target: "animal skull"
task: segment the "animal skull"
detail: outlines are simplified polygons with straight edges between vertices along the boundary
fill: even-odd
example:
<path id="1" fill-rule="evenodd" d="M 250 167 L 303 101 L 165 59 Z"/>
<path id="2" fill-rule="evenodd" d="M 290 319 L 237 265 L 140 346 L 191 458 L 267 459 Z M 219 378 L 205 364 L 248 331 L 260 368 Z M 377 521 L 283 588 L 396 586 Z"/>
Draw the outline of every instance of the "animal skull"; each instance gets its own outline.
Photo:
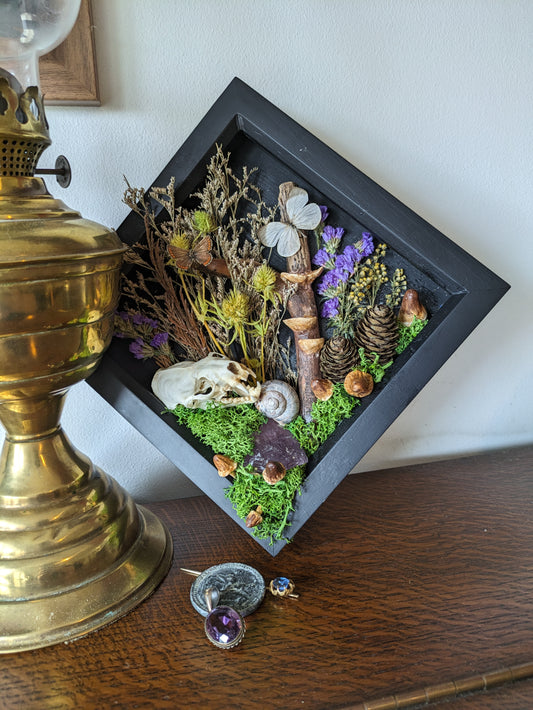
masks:
<path id="1" fill-rule="evenodd" d="M 211 353 L 197 362 L 185 361 L 156 371 L 151 384 L 153 392 L 165 405 L 168 409 L 173 409 L 179 404 L 192 408 L 206 409 L 208 402 L 216 402 L 224 406 L 232 406 L 257 401 L 261 391 L 261 387 L 252 371 L 248 368 L 217 353 Z"/>

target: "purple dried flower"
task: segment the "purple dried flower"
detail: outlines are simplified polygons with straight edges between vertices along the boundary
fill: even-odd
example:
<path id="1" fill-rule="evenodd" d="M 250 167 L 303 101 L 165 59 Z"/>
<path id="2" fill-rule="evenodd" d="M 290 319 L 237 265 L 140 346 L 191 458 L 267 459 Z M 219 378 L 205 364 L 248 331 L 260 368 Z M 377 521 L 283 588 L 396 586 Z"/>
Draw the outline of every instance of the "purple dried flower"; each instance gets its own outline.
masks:
<path id="1" fill-rule="evenodd" d="M 332 318 L 339 314 L 339 299 L 336 297 L 328 300 L 324 303 L 322 307 L 321 312 L 322 317 L 327 318 Z"/>
<path id="2" fill-rule="evenodd" d="M 359 261 L 361 259 L 361 255 L 359 251 L 356 246 L 352 244 L 347 244 L 344 250 L 343 254 L 346 258 L 354 263 Z"/>
<path id="3" fill-rule="evenodd" d="M 321 215 L 321 222 L 325 222 L 327 219 L 329 215 L 329 212 L 327 206 L 318 206 L 320 207 Z"/>
<path id="4" fill-rule="evenodd" d="M 150 345 L 155 348 L 159 348 L 168 341 L 169 335 L 167 332 L 161 332 L 155 334 L 151 340 Z"/>
<path id="5" fill-rule="evenodd" d="M 133 354 L 136 359 L 143 359 L 145 356 L 144 347 L 144 343 L 142 338 L 137 338 L 129 344 L 129 351 Z"/>
<path id="6" fill-rule="evenodd" d="M 140 313 L 134 313 L 132 317 L 132 321 L 134 325 L 140 325 L 144 322 L 144 318 L 146 318 Z"/>
<path id="7" fill-rule="evenodd" d="M 130 317 L 129 314 L 125 311 L 118 311 L 116 314 L 120 319 L 124 321 L 128 321 Z"/>
<path id="8" fill-rule="evenodd" d="M 349 250 L 349 244 L 345 249 L 343 253 L 338 256 L 335 262 L 335 268 L 339 273 L 342 272 L 349 276 L 353 272 L 356 260 L 351 250 Z M 342 280 L 344 281 L 347 279 L 343 278 Z M 357 251 L 354 248 L 353 251 Z"/>
<path id="9" fill-rule="evenodd" d="M 339 274 L 334 270 L 328 272 L 319 280 L 317 287 L 317 291 L 320 295 L 324 295 L 329 289 L 336 289 L 339 284 Z"/>
<path id="10" fill-rule="evenodd" d="M 361 259 L 369 256 L 374 250 L 374 246 L 372 237 L 371 233 L 367 232 L 363 232 L 360 241 L 356 244 L 357 248 L 361 255 Z"/>
<path id="11" fill-rule="evenodd" d="M 337 276 L 338 284 L 347 282 L 351 274 L 351 270 L 348 270 L 337 266 L 331 273 L 333 273 Z"/>
<path id="12" fill-rule="evenodd" d="M 336 228 L 330 226 L 326 226 L 322 233 L 322 238 L 325 244 L 325 248 L 328 253 L 332 255 L 336 254 L 338 250 L 341 241 L 344 234 L 344 230 L 342 227 Z"/>
<path id="13" fill-rule="evenodd" d="M 152 328 L 157 328 L 159 323 L 155 320 L 145 316 L 140 313 L 135 313 L 132 317 L 132 321 L 134 325 L 146 325 Z"/>
<path id="14" fill-rule="evenodd" d="M 335 228 L 331 226 L 326 226 L 322 233 L 322 238 L 326 243 L 332 240 L 332 239 L 336 239 L 340 242 L 344 234 L 344 229 L 341 227 Z"/>
<path id="15" fill-rule="evenodd" d="M 320 266 L 325 266 L 331 258 L 330 254 L 323 248 L 318 250 L 312 260 L 315 265 Z"/>

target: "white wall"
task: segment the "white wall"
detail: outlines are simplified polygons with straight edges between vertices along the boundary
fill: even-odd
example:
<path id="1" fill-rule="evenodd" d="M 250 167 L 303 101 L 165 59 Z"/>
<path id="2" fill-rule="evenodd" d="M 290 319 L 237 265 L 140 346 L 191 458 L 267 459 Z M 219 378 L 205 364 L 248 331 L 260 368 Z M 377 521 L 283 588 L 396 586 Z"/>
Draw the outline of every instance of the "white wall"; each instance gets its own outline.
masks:
<path id="1" fill-rule="evenodd" d="M 48 110 L 53 142 L 47 157 L 51 164 L 59 152 L 67 155 L 74 169 L 73 185 L 65 192 L 50 182 L 52 192 L 90 218 L 117 227 L 128 212 L 121 202 L 124 173 L 132 185 L 148 187 L 234 75 L 240 77 L 511 284 L 510 291 L 357 466 L 361 470 L 533 442 L 533 349 L 532 306 L 533 240 L 532 151 L 533 1 L 522 0 L 93 0 L 102 104 L 101 108 L 53 107 Z M 193 494 L 197 489 L 83 382 L 70 392 L 62 424 L 74 443 L 142 500 Z"/>

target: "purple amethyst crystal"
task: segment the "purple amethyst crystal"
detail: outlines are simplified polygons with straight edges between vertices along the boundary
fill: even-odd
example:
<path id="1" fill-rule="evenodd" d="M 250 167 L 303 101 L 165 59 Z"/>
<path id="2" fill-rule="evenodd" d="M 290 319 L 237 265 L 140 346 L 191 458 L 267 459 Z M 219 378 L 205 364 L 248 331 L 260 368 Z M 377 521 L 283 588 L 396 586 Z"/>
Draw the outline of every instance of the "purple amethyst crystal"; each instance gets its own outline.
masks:
<path id="1" fill-rule="evenodd" d="M 269 419 L 255 435 L 254 453 L 246 457 L 244 463 L 246 465 L 252 464 L 256 470 L 262 471 L 270 460 L 279 462 L 288 470 L 296 466 L 307 464 L 308 458 L 298 441 L 289 430 L 284 428 L 273 419 Z"/>
<path id="2" fill-rule="evenodd" d="M 244 635 L 244 622 L 240 614 L 233 609 L 227 606 L 218 606 L 209 613 L 205 620 L 205 632 L 209 640 L 215 645 L 221 648 L 231 648 L 239 643 L 242 639 Z"/>

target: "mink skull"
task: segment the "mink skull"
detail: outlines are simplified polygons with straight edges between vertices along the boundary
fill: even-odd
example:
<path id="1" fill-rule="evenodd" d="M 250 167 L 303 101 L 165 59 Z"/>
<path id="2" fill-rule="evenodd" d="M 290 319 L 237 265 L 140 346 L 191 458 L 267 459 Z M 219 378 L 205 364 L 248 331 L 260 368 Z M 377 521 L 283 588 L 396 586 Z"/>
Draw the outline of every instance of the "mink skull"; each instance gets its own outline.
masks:
<path id="1" fill-rule="evenodd" d="M 185 361 L 156 371 L 151 384 L 153 392 L 165 405 L 168 409 L 173 409 L 179 404 L 192 408 L 205 409 L 209 402 L 216 402 L 223 406 L 234 406 L 239 404 L 256 402 L 260 394 L 261 386 L 252 370 L 217 353 L 211 353 L 197 362 Z"/>

